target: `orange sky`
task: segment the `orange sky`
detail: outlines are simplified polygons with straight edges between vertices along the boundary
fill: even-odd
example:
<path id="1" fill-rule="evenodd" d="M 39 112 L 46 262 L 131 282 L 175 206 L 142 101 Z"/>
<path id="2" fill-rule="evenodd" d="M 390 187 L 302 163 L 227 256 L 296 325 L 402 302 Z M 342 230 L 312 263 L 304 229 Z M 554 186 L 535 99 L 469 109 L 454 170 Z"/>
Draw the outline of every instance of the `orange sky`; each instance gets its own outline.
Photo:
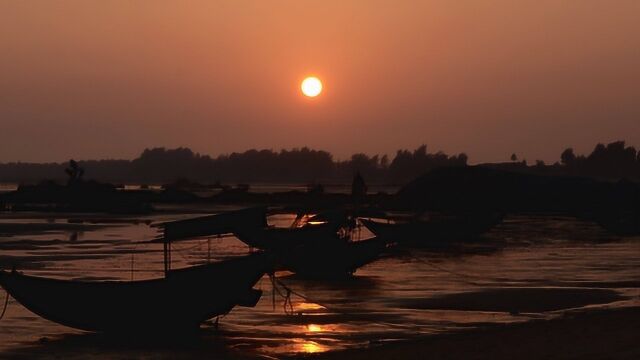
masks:
<path id="1" fill-rule="evenodd" d="M 640 147 L 640 0 L 600 0 L 336 1 L 62 1 L 0 1 L 0 161 L 63 161 L 69 158 L 135 158 L 146 146 L 187 147 L 212 155 L 251 148 L 287 148 L 305 146 L 328 150 L 341 159 L 355 152 L 393 154 L 397 148 L 414 148 L 425 142 L 432 151 L 468 152 L 471 162 L 507 160 L 513 151 L 528 159 L 557 160 L 562 149 L 572 145 L 579 152 L 590 151 L 597 141 L 623 140 Z M 323 79 L 324 93 L 311 101 L 300 96 L 299 82 L 310 73 Z"/>

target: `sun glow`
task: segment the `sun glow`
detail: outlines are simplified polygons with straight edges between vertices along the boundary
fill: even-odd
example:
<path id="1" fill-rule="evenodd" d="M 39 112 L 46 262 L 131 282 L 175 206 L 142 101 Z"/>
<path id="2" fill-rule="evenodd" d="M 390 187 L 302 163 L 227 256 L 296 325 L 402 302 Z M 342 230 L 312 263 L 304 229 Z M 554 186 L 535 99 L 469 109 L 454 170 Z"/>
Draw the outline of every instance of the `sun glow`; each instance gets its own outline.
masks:
<path id="1" fill-rule="evenodd" d="M 316 77 L 311 76 L 304 79 L 301 84 L 301 89 L 303 94 L 308 97 L 314 97 L 318 96 L 321 92 L 323 87 L 322 82 Z"/>

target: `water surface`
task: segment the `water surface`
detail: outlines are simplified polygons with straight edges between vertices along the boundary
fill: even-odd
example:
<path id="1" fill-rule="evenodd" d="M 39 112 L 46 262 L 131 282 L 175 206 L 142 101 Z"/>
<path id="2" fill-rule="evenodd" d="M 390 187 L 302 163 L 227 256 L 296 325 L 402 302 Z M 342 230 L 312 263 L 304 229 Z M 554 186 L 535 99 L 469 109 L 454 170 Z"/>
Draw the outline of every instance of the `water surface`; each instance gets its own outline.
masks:
<path id="1" fill-rule="evenodd" d="M 61 353 L 65 358 L 82 357 L 128 358 L 142 356 L 188 357 L 252 355 L 273 356 L 320 352 L 406 339 L 490 323 L 511 322 L 557 316 L 568 309 L 638 304 L 640 292 L 640 242 L 638 238 L 620 238 L 609 234 L 596 225 L 562 217 L 509 217 L 482 239 L 450 251 L 395 249 L 378 261 L 359 270 L 353 279 L 338 281 L 309 281 L 279 272 L 276 292 L 266 275 L 256 286 L 265 292 L 255 309 L 238 307 L 220 319 L 218 329 L 211 323 L 203 324 L 203 331 L 196 339 L 180 340 L 175 343 L 114 339 L 70 329 L 42 319 L 11 300 L 5 318 L 0 321 L 0 355 L 26 357 Z M 100 280 L 138 280 L 162 276 L 162 245 L 148 243 L 157 233 L 150 223 L 188 217 L 190 212 L 137 217 L 108 217 L 97 215 L 8 214 L 0 219 L 0 265 L 6 269 L 14 266 L 28 274 L 67 279 Z M 173 244 L 173 268 L 179 268 L 246 254 L 248 247 L 233 237 L 216 237 Z M 292 220 L 292 216 L 280 215 L 269 220 L 284 227 Z M 292 290 L 291 306 L 285 307 L 285 300 L 277 293 L 286 293 L 286 287 Z M 371 235 L 362 230 L 361 239 Z"/>

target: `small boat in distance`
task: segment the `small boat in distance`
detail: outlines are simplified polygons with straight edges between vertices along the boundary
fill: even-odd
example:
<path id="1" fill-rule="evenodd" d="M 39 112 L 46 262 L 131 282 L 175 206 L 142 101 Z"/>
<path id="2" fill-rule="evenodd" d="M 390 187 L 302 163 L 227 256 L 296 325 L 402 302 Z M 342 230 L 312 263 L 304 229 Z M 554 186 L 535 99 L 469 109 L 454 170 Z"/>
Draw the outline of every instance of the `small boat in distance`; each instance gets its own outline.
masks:
<path id="1" fill-rule="evenodd" d="M 375 221 L 370 219 L 358 219 L 361 223 L 377 236 L 398 244 L 422 247 L 436 247 L 445 246 L 455 242 L 461 242 L 474 239 L 491 229 L 502 222 L 503 215 L 498 213 L 484 213 L 479 214 L 447 215 L 433 216 L 427 219 L 409 218 L 397 218 L 390 222 Z"/>

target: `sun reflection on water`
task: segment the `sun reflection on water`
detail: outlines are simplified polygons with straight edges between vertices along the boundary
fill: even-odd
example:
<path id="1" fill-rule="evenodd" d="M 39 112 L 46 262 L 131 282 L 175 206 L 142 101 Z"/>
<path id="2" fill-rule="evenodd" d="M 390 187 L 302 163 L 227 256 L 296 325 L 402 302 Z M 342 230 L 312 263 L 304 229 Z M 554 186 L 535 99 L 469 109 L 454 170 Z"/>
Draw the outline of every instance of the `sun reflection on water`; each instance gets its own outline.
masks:
<path id="1" fill-rule="evenodd" d="M 313 333 L 323 332 L 324 331 L 322 327 L 320 325 L 312 324 L 307 324 L 306 327 L 307 331 Z"/>
<path id="2" fill-rule="evenodd" d="M 328 350 L 326 347 L 316 342 L 308 340 L 302 339 L 300 339 L 296 341 L 296 352 L 303 353 L 315 353 L 324 352 Z"/>
<path id="3" fill-rule="evenodd" d="M 296 311 L 299 312 L 309 311 L 316 310 L 321 310 L 325 309 L 324 307 L 318 304 L 305 302 L 300 302 L 302 303 L 297 303 L 295 306 Z"/>

